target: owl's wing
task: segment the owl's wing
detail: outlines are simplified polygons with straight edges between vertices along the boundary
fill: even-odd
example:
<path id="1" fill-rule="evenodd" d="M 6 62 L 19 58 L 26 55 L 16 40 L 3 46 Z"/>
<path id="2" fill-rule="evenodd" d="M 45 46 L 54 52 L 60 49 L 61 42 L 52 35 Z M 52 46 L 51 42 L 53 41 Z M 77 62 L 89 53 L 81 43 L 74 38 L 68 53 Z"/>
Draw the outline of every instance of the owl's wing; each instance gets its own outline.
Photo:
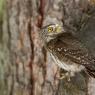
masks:
<path id="1" fill-rule="evenodd" d="M 49 42 L 48 45 L 49 50 L 51 51 L 53 55 L 57 57 L 60 61 L 67 61 L 68 59 L 73 62 L 77 64 L 79 64 L 85 66 L 85 69 L 86 67 L 88 73 L 92 76 L 95 77 L 95 62 L 94 57 L 93 59 L 87 48 L 76 38 L 71 34 L 67 33 L 63 33 L 65 34 L 62 34 L 57 37 Z"/>
<path id="2" fill-rule="evenodd" d="M 56 37 L 55 39 L 51 40 L 48 44 L 48 48 L 50 49 L 53 54 L 57 56 L 59 60 L 64 60 L 64 58 L 71 59 L 69 60 L 76 62 L 74 63 L 83 64 L 87 64 L 88 58 L 87 59 L 88 55 L 88 51 L 83 45 L 83 44 L 70 34 L 69 33 L 65 33 L 63 34 L 62 34 Z"/>

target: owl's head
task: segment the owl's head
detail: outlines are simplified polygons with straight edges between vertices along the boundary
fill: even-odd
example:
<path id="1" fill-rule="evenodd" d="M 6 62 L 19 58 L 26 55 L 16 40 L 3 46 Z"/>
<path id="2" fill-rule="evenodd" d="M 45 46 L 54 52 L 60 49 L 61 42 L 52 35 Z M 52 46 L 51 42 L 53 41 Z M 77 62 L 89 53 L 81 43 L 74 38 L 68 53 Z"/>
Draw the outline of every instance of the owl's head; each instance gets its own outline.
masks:
<path id="1" fill-rule="evenodd" d="M 57 24 L 51 24 L 49 25 L 48 25 L 42 28 L 40 32 L 40 37 L 41 37 L 43 41 L 47 42 L 51 40 L 52 39 L 53 39 L 59 34 L 63 32 L 63 27 Z"/>

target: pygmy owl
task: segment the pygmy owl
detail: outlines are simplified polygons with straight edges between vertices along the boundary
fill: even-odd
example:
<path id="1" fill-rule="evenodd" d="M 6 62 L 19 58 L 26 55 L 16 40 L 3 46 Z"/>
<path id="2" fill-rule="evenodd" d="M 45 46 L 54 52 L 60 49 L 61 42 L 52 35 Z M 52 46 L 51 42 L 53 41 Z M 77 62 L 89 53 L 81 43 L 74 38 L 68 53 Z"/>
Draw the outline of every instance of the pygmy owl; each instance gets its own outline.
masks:
<path id="1" fill-rule="evenodd" d="M 95 59 L 89 51 L 85 46 L 85 45 L 78 40 L 79 39 L 75 37 L 72 33 L 66 32 L 64 31 L 63 27 L 59 26 L 61 25 L 54 24 L 50 24 L 52 25 L 48 25 L 42 28 L 40 32 L 40 36 L 47 50 L 52 56 L 52 57 L 55 61 L 56 64 L 61 68 L 69 72 L 76 73 L 76 72 L 80 72 L 82 70 L 86 71 L 89 75 L 95 78 L 95 62 L 94 58 Z"/>

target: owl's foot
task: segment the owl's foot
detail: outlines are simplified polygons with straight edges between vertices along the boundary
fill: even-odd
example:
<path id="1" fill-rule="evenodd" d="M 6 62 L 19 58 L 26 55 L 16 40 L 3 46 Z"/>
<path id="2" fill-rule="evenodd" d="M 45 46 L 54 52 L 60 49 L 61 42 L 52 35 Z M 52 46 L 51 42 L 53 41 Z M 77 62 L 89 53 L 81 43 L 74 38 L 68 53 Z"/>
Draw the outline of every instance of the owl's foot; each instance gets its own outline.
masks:
<path id="1" fill-rule="evenodd" d="M 60 70 L 60 75 L 59 79 L 63 80 L 61 79 L 67 79 L 67 81 L 70 81 L 71 80 L 71 76 L 72 77 L 76 74 L 73 72 L 69 71 L 69 72 L 64 70 Z"/>
<path id="2" fill-rule="evenodd" d="M 56 77 L 60 80 L 65 79 L 71 80 L 70 79 L 68 76 L 70 75 L 68 74 L 69 72 L 63 69 L 60 69 L 60 73 L 59 76 Z"/>
<path id="3" fill-rule="evenodd" d="M 66 77 L 66 73 L 68 72 L 62 69 L 58 68 L 59 70 L 58 69 L 59 72 L 55 75 L 57 75 L 56 78 L 60 80 L 67 78 Z"/>
<path id="4" fill-rule="evenodd" d="M 69 72 L 65 73 L 66 74 L 62 73 L 60 74 L 60 78 L 58 78 L 62 80 L 63 79 L 67 79 L 67 81 L 70 81 L 71 75 L 70 77 L 70 72 Z"/>
<path id="5" fill-rule="evenodd" d="M 64 74 L 60 74 L 62 75 L 55 77 L 60 80 L 67 78 L 66 77 L 66 75 Z"/>
<path id="6" fill-rule="evenodd" d="M 66 78 L 66 75 L 65 74 L 61 74 L 59 78 L 61 80 Z"/>

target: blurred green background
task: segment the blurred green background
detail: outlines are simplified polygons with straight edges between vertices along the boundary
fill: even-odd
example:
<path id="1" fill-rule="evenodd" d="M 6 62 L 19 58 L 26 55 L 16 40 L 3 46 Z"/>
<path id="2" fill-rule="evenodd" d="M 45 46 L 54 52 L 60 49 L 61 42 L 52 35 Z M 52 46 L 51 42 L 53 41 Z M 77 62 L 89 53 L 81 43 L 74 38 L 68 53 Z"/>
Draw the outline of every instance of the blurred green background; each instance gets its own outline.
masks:
<path id="1" fill-rule="evenodd" d="M 3 16 L 4 10 L 5 0 L 0 0 L 0 19 L 1 21 Z"/>

